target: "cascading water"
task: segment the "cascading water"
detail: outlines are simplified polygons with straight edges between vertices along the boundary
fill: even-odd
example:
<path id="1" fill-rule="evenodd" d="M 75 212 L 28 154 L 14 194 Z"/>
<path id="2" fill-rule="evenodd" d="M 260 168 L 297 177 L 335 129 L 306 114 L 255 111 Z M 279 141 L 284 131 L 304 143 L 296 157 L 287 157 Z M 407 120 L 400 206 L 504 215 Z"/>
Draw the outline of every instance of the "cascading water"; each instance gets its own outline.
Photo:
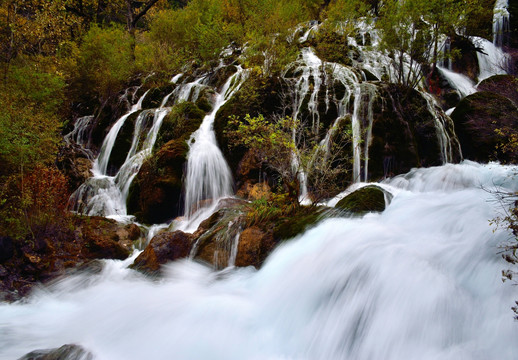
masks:
<path id="1" fill-rule="evenodd" d="M 501 281 L 501 271 L 509 266 L 499 255 L 499 246 L 510 236 L 509 232 L 491 227 L 488 222 L 503 209 L 483 187 L 512 191 L 518 191 L 518 182 L 512 177 L 518 169 L 494 164 L 484 165 L 467 162 L 462 164 L 415 170 L 406 175 L 394 178 L 380 185 L 395 195 L 384 213 L 355 218 L 329 219 L 299 237 L 280 246 L 269 258 L 259 271 L 247 268 L 214 272 L 201 264 L 184 260 L 168 265 L 165 277 L 156 283 L 125 267 L 128 263 L 106 261 L 103 272 L 83 274 L 61 280 L 48 289 L 37 291 L 23 302 L 0 305 L 0 359 L 15 359 L 34 349 L 54 348 L 70 342 L 81 345 L 97 359 L 226 359 L 353 359 L 357 360 L 378 359 L 466 360 L 481 359 L 515 360 L 518 352 L 518 329 L 511 310 L 516 298 L 516 288 Z"/>
<path id="2" fill-rule="evenodd" d="M 496 46 L 501 48 L 504 45 L 506 45 L 506 39 L 509 35 L 510 29 L 510 15 L 508 9 L 508 0 L 496 0 L 493 15 L 493 44 Z"/>
<path id="3" fill-rule="evenodd" d="M 134 113 L 141 109 L 142 103 L 144 99 L 148 92 L 147 90 L 141 97 L 136 104 L 131 107 L 130 111 L 117 120 L 108 133 L 104 140 L 98 157 L 94 163 L 93 170 L 94 174 L 101 176 L 107 175 L 107 169 L 110 156 L 118 134 L 120 130 L 129 116 Z"/>
<path id="4" fill-rule="evenodd" d="M 187 217 L 191 217 L 200 207 L 206 207 L 215 203 L 219 199 L 223 197 L 230 197 L 233 193 L 232 188 L 233 182 L 231 172 L 217 144 L 216 137 L 213 129 L 213 125 L 217 111 L 225 104 L 240 87 L 247 76 L 247 72 L 238 66 L 238 71 L 227 80 L 221 91 L 216 97 L 215 103 L 212 111 L 204 119 L 199 129 L 192 134 L 188 142 L 189 146 L 189 151 L 187 159 L 187 166 L 185 180 L 185 213 Z M 207 200 L 207 204 L 201 204 L 202 200 Z"/>
<path id="5" fill-rule="evenodd" d="M 106 171 L 112 150 L 119 131 L 128 117 L 140 109 L 147 91 L 132 108 L 113 125 L 103 143 L 99 157 L 95 160 L 93 170 L 94 176 L 78 188 L 72 196 L 72 201 L 75 205 L 74 210 L 91 216 L 96 215 L 114 217 L 124 221 L 127 214 L 126 202 L 130 185 L 146 158 L 150 155 L 163 119 L 171 109 L 164 107 L 171 94 L 167 95 L 158 109 L 142 111 L 135 121 L 135 127 L 133 135 L 132 144 L 125 161 L 115 176 L 107 176 Z M 153 120 L 141 146 L 140 139 L 144 130 L 144 124 L 149 117 Z"/>
<path id="6" fill-rule="evenodd" d="M 481 48 L 482 52 L 477 52 L 477 56 L 480 70 L 478 77 L 479 82 L 494 75 L 506 74 L 509 67 L 509 55 L 489 41 L 483 38 L 477 37 L 472 37 L 472 42 L 477 46 Z"/>

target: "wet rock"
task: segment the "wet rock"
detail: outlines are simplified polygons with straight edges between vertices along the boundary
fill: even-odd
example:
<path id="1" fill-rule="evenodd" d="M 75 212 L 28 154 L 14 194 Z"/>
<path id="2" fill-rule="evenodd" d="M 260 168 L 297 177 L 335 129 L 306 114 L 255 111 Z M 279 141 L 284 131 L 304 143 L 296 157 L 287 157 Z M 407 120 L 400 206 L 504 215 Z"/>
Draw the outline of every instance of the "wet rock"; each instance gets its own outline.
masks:
<path id="1" fill-rule="evenodd" d="M 129 255 L 129 251 L 127 247 L 123 245 L 128 241 L 134 241 L 130 238 L 135 236 L 136 232 L 133 227 L 118 223 L 114 220 L 98 217 L 82 218 L 76 225 L 76 236 L 80 238 L 84 243 L 84 256 L 89 259 L 126 259 Z"/>
<path id="2" fill-rule="evenodd" d="M 169 94 L 174 90 L 175 86 L 174 84 L 168 84 L 157 87 L 150 88 L 142 104 L 142 109 L 152 109 L 160 107 L 161 104 L 165 97 Z"/>
<path id="3" fill-rule="evenodd" d="M 518 109 L 512 101 L 505 97 L 492 92 L 483 91 L 471 95 L 463 99 L 458 105 L 451 116 L 455 124 L 455 130 L 459 138 L 462 148 L 464 158 L 482 162 L 486 162 L 492 160 L 498 160 L 506 162 L 511 161 L 515 161 L 517 155 L 515 150 L 504 151 L 501 147 L 497 149 L 498 144 L 505 144 L 509 142 L 512 136 L 516 136 L 518 127 Z"/>
<path id="4" fill-rule="evenodd" d="M 138 220 L 147 223 L 161 223 L 174 218 L 181 214 L 180 200 L 182 192 L 182 183 L 183 171 L 187 153 L 189 148 L 186 142 L 182 139 L 169 141 L 160 149 L 154 157 L 144 162 L 131 187 L 128 202 L 128 211 L 136 215 Z"/>
<path id="5" fill-rule="evenodd" d="M 93 355 L 80 346 L 73 344 L 68 344 L 56 349 L 36 350 L 29 353 L 19 359 L 20 360 L 93 360 Z"/>
<path id="6" fill-rule="evenodd" d="M 193 235 L 185 233 L 181 231 L 177 231 L 173 232 L 163 232 L 153 237 L 153 238 L 143 251 L 135 260 L 131 267 L 134 269 L 149 273 L 155 273 L 159 270 L 161 265 L 174 260 L 188 256 L 192 246 Z"/>
<path id="7" fill-rule="evenodd" d="M 271 252 L 275 245 L 271 231 L 267 232 L 258 227 L 254 226 L 244 230 L 239 236 L 239 240 L 236 260 L 235 261 L 235 266 L 245 267 L 248 266 L 252 266 L 259 268 L 267 257 Z"/>
<path id="8" fill-rule="evenodd" d="M 376 186 L 365 186 L 353 192 L 342 199 L 336 204 L 335 208 L 349 212 L 360 214 L 368 212 L 383 212 L 385 209 L 385 194 L 383 190 Z"/>

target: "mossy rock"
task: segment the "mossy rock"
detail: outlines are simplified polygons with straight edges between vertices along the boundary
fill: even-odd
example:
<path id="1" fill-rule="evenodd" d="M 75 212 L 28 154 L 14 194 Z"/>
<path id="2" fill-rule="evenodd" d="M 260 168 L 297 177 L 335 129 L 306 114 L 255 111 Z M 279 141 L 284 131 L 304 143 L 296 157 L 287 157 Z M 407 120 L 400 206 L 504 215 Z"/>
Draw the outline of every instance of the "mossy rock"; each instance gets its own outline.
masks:
<path id="1" fill-rule="evenodd" d="M 336 63 L 351 66 L 352 64 L 351 52 L 352 48 L 348 44 L 347 36 L 338 34 L 336 31 L 320 31 L 314 39 L 310 40 L 315 49 L 316 55 L 324 61 Z"/>
<path id="2" fill-rule="evenodd" d="M 455 57 L 452 62 L 452 69 L 456 72 L 464 74 L 469 77 L 476 82 L 479 72 L 479 68 L 477 52 L 477 48 L 472 42 L 469 38 L 464 37 L 460 36 L 454 36 L 451 40 L 451 49 L 458 52 L 458 56 Z M 491 12 L 486 12 L 489 14 Z"/>
<path id="3" fill-rule="evenodd" d="M 451 115 L 455 125 L 455 130 L 459 138 L 462 148 L 463 154 L 465 158 L 481 162 L 486 162 L 492 160 L 497 160 L 507 162 L 512 162 L 516 161 L 516 152 L 503 152 L 497 149 L 497 145 L 507 143 L 512 135 L 516 136 L 518 127 L 518 109 L 514 103 L 506 97 L 492 92 L 483 91 L 470 95 L 462 100 Z M 497 133 L 496 129 L 506 129 L 504 136 Z"/>
<path id="4" fill-rule="evenodd" d="M 383 190 L 376 186 L 365 186 L 353 192 L 342 199 L 335 205 L 335 208 L 357 214 L 363 214 L 367 212 L 383 212 L 385 209 L 385 195 Z"/>
<path id="5" fill-rule="evenodd" d="M 495 93 L 503 96 L 511 100 L 514 104 L 518 106 L 518 78 L 514 76 L 510 75 L 494 75 L 480 82 L 477 87 L 479 91 L 487 91 Z"/>
<path id="6" fill-rule="evenodd" d="M 170 140 L 181 139 L 187 140 L 190 135 L 199 128 L 205 115 L 204 111 L 200 109 L 197 105 L 191 102 L 181 102 L 173 107 L 170 113 L 164 118 L 155 144 L 154 149 L 158 149 Z"/>
<path id="7" fill-rule="evenodd" d="M 182 184 L 183 171 L 188 151 L 188 146 L 184 139 L 176 139 L 170 141 L 160 148 L 154 157 L 145 161 L 131 186 L 128 198 L 128 211 L 136 216 L 139 221 L 146 223 L 161 223 L 179 216 L 182 212 L 181 196 L 183 183 Z"/>
<path id="8" fill-rule="evenodd" d="M 322 215 L 326 208 L 322 207 L 317 208 L 311 207 L 301 207 L 299 211 L 288 218 L 279 219 L 274 226 L 273 231 L 273 235 L 276 242 L 287 240 L 296 237 L 316 225 L 322 219 Z"/>
<path id="9" fill-rule="evenodd" d="M 118 134 L 108 163 L 107 172 L 110 175 L 115 175 L 125 161 L 132 144 L 135 130 L 135 125 L 136 121 L 139 116 L 145 116 L 141 134 L 140 135 L 140 145 L 143 142 L 148 131 L 152 125 L 154 113 L 147 110 L 138 111 L 130 115 L 125 121 Z"/>
<path id="10" fill-rule="evenodd" d="M 439 143 L 434 115 L 430 113 L 427 101 L 418 91 L 410 88 L 393 84 L 383 84 L 378 88 L 379 96 L 374 102 L 373 113 L 372 141 L 369 150 L 369 179 L 378 179 L 407 172 L 413 167 L 437 166 L 442 164 L 441 148 Z M 461 157 L 454 145 L 453 150 L 453 160 L 458 161 Z M 453 138 L 453 124 L 447 130 L 451 138 Z"/>
<path id="11" fill-rule="evenodd" d="M 174 90 L 175 86 L 174 84 L 169 84 L 159 87 L 151 88 L 144 99 L 142 103 L 142 108 L 147 109 L 158 108 L 161 104 L 165 97 L 169 94 Z"/>

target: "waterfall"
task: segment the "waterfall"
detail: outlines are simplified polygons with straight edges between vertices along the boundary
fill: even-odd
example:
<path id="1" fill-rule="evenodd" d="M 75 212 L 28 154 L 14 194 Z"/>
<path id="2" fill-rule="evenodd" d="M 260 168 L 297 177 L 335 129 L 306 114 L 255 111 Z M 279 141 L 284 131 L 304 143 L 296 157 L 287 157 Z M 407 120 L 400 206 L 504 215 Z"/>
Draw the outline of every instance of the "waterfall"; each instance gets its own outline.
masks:
<path id="1" fill-rule="evenodd" d="M 437 66 L 438 71 L 440 72 L 443 77 L 447 80 L 449 84 L 453 89 L 457 91 L 461 98 L 463 98 L 476 92 L 475 83 L 468 77 L 464 75 L 439 66 Z"/>
<path id="2" fill-rule="evenodd" d="M 163 120 L 171 109 L 164 107 L 171 94 L 167 95 L 163 100 L 161 106 L 157 109 L 144 110 L 138 116 L 135 123 L 131 147 L 124 162 L 115 176 L 108 176 L 106 172 L 109 160 L 118 134 L 127 118 L 140 109 L 147 91 L 134 106 L 113 125 L 103 142 L 99 156 L 94 162 L 94 176 L 90 178 L 75 191 L 71 198 L 75 211 L 92 216 L 96 215 L 116 218 L 124 222 L 127 217 L 126 203 L 131 183 L 145 160 L 150 156 Z M 140 144 L 142 135 L 145 134 L 144 141 Z M 145 126 L 152 119 L 149 129 Z"/>
<path id="3" fill-rule="evenodd" d="M 420 92 L 424 99 L 426 100 L 429 113 L 433 116 L 434 119 L 438 142 L 441 153 L 441 159 L 443 164 L 454 162 L 454 156 L 456 152 L 459 154 L 460 159 L 462 159 L 462 153 L 460 143 L 454 131 L 454 124 L 450 117 L 442 112 L 437 105 L 434 97 L 430 94 L 426 92 Z"/>
<path id="4" fill-rule="evenodd" d="M 508 9 L 508 0 L 496 0 L 493 15 L 493 44 L 500 48 L 508 43 L 507 38 L 510 32 L 510 15 Z"/>
<path id="5" fill-rule="evenodd" d="M 165 276 L 159 281 L 153 281 L 126 267 L 128 262 L 105 261 L 102 272 L 80 274 L 66 278 L 20 302 L 0 304 L 0 359 L 16 359 L 35 349 L 55 348 L 68 343 L 78 344 L 91 352 L 96 359 L 225 359 L 309 359 L 462 360 L 485 359 L 514 360 L 518 351 L 518 330 L 511 309 L 516 299 L 516 287 L 501 281 L 501 271 L 511 266 L 501 258 L 499 246 L 509 238 L 510 232 L 490 226 L 487 221 L 497 216 L 502 209 L 485 187 L 518 192 L 517 168 L 466 162 L 462 164 L 415 170 L 381 185 L 395 195 L 385 212 L 357 218 L 329 219 L 275 250 L 260 270 L 245 268 L 215 272 L 202 264 L 185 260 L 166 265 Z"/>
<path id="6" fill-rule="evenodd" d="M 477 37 L 471 37 L 472 41 L 476 46 L 481 48 L 482 52 L 478 51 L 477 55 L 480 71 L 478 78 L 479 82 L 494 75 L 507 74 L 507 70 L 509 69 L 509 62 L 510 60 L 509 55 L 489 41 L 483 38 Z"/>
<path id="7" fill-rule="evenodd" d="M 74 142 L 80 146 L 84 149 L 87 149 L 89 145 L 90 137 L 88 130 L 92 123 L 94 116 L 91 115 L 87 116 L 81 117 L 76 120 L 74 124 L 74 128 L 71 132 L 64 136 L 64 139 L 67 143 Z"/>
<path id="8" fill-rule="evenodd" d="M 187 217 L 191 217 L 200 207 L 206 207 L 213 204 L 220 198 L 231 196 L 233 193 L 232 189 L 233 183 L 231 172 L 218 146 L 213 128 L 213 124 L 218 110 L 227 102 L 240 87 L 247 76 L 247 72 L 239 67 L 237 72 L 228 79 L 220 92 L 216 97 L 215 104 L 212 111 L 205 117 L 199 129 L 192 134 L 188 142 L 189 146 L 189 151 L 187 159 L 187 166 L 185 180 L 185 213 Z M 202 205 L 202 200 L 208 200 Z"/>
<path id="9" fill-rule="evenodd" d="M 94 163 L 93 170 L 94 174 L 102 176 L 103 175 L 107 175 L 107 169 L 110 156 L 118 134 L 120 130 L 129 116 L 134 113 L 141 109 L 142 103 L 149 90 L 141 96 L 137 103 L 133 105 L 127 113 L 117 120 L 108 133 L 104 140 L 98 157 Z"/>

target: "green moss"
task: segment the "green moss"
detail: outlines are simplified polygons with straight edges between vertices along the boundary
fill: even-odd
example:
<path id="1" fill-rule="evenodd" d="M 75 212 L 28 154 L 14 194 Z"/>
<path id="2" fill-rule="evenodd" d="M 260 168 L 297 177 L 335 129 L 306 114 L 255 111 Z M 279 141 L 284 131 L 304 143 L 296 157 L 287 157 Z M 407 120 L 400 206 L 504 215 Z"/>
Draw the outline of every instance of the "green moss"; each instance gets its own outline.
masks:
<path id="1" fill-rule="evenodd" d="M 181 139 L 186 140 L 192 133 L 198 129 L 202 122 L 205 115 L 204 111 L 200 109 L 197 105 L 191 102 L 182 102 L 174 106 L 172 110 L 164 119 L 155 144 L 154 149 L 159 149 L 167 142 L 174 139 Z"/>
<path id="2" fill-rule="evenodd" d="M 312 209 L 310 214 L 304 214 L 307 210 L 307 208 L 302 208 L 302 214 L 296 214 L 287 218 L 278 220 L 274 227 L 273 233 L 275 241 L 281 241 L 293 238 L 298 235 L 301 234 L 310 228 L 315 226 L 322 218 L 323 209 Z"/>
<path id="3" fill-rule="evenodd" d="M 143 109 L 158 108 L 161 104 L 164 98 L 174 90 L 174 84 L 168 84 L 163 86 L 150 89 L 143 101 L 142 106 Z"/>
<path id="4" fill-rule="evenodd" d="M 337 203 L 335 207 L 339 209 L 354 213 L 361 214 L 368 212 L 382 212 L 385 208 L 385 199 L 383 190 L 376 186 L 366 186 L 348 195 Z"/>

